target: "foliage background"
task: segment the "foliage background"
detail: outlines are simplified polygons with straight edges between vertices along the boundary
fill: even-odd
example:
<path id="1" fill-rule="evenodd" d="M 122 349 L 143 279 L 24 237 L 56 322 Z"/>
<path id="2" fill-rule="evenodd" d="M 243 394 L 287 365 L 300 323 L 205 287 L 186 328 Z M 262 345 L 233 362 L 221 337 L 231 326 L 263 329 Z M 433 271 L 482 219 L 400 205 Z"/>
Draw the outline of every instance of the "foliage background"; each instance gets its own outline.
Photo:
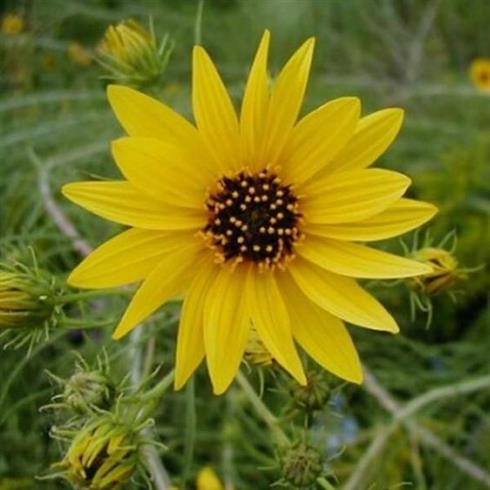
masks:
<path id="1" fill-rule="evenodd" d="M 457 259 L 469 268 L 490 262 L 490 95 L 477 91 L 468 80 L 468 67 L 474 57 L 490 56 L 490 6 L 487 0 L 243 0 L 205 0 L 201 39 L 219 66 L 237 102 L 240 98 L 250 60 L 264 27 L 273 31 L 271 60 L 275 70 L 304 38 L 314 34 L 319 42 L 305 111 L 339 95 L 360 95 L 364 113 L 387 106 L 404 106 L 407 118 L 398 141 L 381 160 L 380 165 L 401 170 L 413 178 L 412 196 L 434 202 L 441 210 L 430 227 L 437 240 L 453 229 L 458 233 Z M 61 184 L 95 175 L 116 176 L 108 149 L 110 140 L 121 133 L 105 99 L 100 70 L 95 64 L 81 65 L 68 54 L 73 41 L 93 51 L 108 24 L 130 17 L 146 22 L 151 14 L 158 34 L 169 32 L 176 45 L 164 84 L 155 94 L 183 113 L 190 113 L 190 54 L 193 43 L 197 2 L 193 0 L 9 0 L 0 1 L 0 14 L 21 13 L 27 26 L 18 36 L 0 35 L 0 251 L 2 258 L 27 256 L 26 246 L 33 246 L 40 264 L 63 277 L 80 259 L 70 240 L 60 232 L 47 212 L 39 184 L 46 177 L 55 199 L 89 244 L 96 245 L 115 234 L 119 228 L 63 201 L 59 191 Z M 44 369 L 65 377 L 72 373 L 75 349 L 91 361 L 106 345 L 115 377 L 126 375 L 129 357 L 135 365 L 140 347 L 155 337 L 155 364 L 163 361 L 165 370 L 172 364 L 177 310 L 158 314 L 139 335 L 116 344 L 110 340 L 110 330 L 62 335 L 36 348 L 28 360 L 23 351 L 7 350 L 0 353 L 0 489 L 64 489 L 62 484 L 32 480 L 60 458 L 59 447 L 47 435 L 54 416 L 37 411 L 54 393 Z M 488 306 L 489 277 L 483 269 L 460 285 L 457 305 L 445 295 L 435 298 L 433 323 L 427 330 L 423 314 L 411 322 L 406 287 L 374 288 L 399 320 L 403 333 L 395 337 L 351 329 L 363 359 L 382 385 L 401 401 L 408 401 L 431 389 L 489 373 L 490 313 Z M 163 402 L 157 425 L 160 438 L 170 449 L 161 457 L 171 476 L 180 482 L 182 473 L 190 483 L 199 468 L 209 463 L 240 489 L 263 489 L 280 477 L 271 463 L 272 449 L 269 438 L 237 387 L 225 397 L 213 398 L 205 372 L 200 370 L 196 384 L 197 435 L 193 460 L 185 457 L 192 411 L 187 408 L 188 393 L 169 394 Z M 377 399 L 362 389 L 348 385 L 332 398 L 330 405 L 316 417 L 312 430 L 316 441 L 326 450 L 335 488 L 349 479 L 369 444 L 391 419 Z M 394 431 L 359 488 L 385 489 L 404 484 L 419 489 L 489 489 L 488 483 L 476 481 L 400 426 Z M 456 396 L 430 404 L 416 414 L 418 422 L 438 435 L 448 446 L 484 470 L 490 468 L 490 389 L 486 388 L 466 396 Z M 124 294 L 105 299 L 101 309 L 94 305 L 85 313 L 91 318 L 118 318 L 128 300 Z M 275 392 L 265 389 L 266 402 L 279 414 L 289 402 L 287 387 Z M 385 246 L 401 251 L 397 240 Z M 266 372 L 266 388 L 275 384 Z"/>

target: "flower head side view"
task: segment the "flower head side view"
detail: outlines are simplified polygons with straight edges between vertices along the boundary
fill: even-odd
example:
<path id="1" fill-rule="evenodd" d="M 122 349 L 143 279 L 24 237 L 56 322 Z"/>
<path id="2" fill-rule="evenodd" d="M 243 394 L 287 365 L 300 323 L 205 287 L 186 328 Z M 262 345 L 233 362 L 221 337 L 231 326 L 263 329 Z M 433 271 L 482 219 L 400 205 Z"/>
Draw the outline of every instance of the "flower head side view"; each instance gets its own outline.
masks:
<path id="1" fill-rule="evenodd" d="M 375 330 L 397 333 L 398 325 L 382 305 L 356 282 L 356 278 L 385 279 L 415 276 L 432 271 L 430 266 L 355 243 L 387 239 L 414 229 L 429 220 L 437 211 L 433 205 L 402 197 L 411 181 L 395 171 L 368 168 L 394 141 L 403 120 L 403 111 L 392 107 L 360 118 L 360 100 L 351 96 L 329 101 L 298 121 L 309 75 L 315 41 L 309 38 L 291 57 L 270 86 L 267 66 L 270 33 L 264 32 L 249 74 L 239 116 L 211 59 L 200 45 L 193 50 L 193 109 L 196 126 L 165 105 L 128 87 L 113 85 L 108 87 L 109 102 L 128 136 L 112 142 L 113 157 L 126 180 L 67 184 L 62 193 L 75 203 L 104 218 L 131 227 L 98 248 L 70 274 L 69 284 L 83 288 L 108 288 L 142 282 L 115 331 L 115 340 L 124 336 L 167 301 L 178 296 L 184 297 L 177 341 L 175 388 L 181 388 L 205 357 L 215 394 L 224 393 L 239 368 L 252 327 L 275 360 L 301 384 L 307 383 L 296 344 L 323 367 L 347 381 L 362 382 L 362 367 L 344 322 Z"/>

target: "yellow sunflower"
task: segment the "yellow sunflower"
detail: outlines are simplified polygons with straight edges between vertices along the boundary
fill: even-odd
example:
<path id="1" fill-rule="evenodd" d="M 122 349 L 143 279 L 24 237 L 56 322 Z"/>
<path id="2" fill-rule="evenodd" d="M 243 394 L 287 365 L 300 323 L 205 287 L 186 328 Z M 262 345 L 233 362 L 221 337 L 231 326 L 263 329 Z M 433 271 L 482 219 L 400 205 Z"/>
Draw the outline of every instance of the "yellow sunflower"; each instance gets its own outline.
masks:
<path id="1" fill-rule="evenodd" d="M 483 91 L 490 92 L 490 58 L 476 58 L 472 63 L 470 69 L 470 76 L 475 86 L 479 89 Z"/>
<path id="2" fill-rule="evenodd" d="M 276 361 L 302 385 L 306 380 L 296 343 L 324 368 L 351 382 L 362 382 L 360 361 L 343 321 L 375 330 L 398 332 L 397 323 L 384 307 L 356 282 L 356 278 L 382 279 L 414 276 L 432 271 L 429 266 L 355 243 L 386 239 L 413 229 L 430 219 L 437 210 L 430 204 L 402 198 L 411 180 L 394 171 L 368 168 L 394 140 L 402 123 L 403 111 L 391 107 L 360 119 L 360 100 L 351 96 L 329 101 L 298 121 L 311 65 L 314 43 L 310 38 L 292 55 L 270 87 L 267 66 L 270 35 L 265 31 L 249 74 L 239 117 L 212 60 L 200 45 L 193 50 L 193 108 L 196 126 L 160 102 L 131 89 L 113 85 L 108 88 L 109 101 L 128 136 L 112 142 L 113 155 L 126 181 L 68 183 L 62 191 L 69 199 L 99 216 L 132 227 L 99 247 L 70 274 L 69 284 L 85 288 L 109 288 L 143 281 L 113 334 L 116 340 L 124 336 L 171 298 L 184 297 L 177 342 L 175 387 L 181 388 L 205 357 L 216 395 L 225 391 L 237 373 L 252 326 Z"/>

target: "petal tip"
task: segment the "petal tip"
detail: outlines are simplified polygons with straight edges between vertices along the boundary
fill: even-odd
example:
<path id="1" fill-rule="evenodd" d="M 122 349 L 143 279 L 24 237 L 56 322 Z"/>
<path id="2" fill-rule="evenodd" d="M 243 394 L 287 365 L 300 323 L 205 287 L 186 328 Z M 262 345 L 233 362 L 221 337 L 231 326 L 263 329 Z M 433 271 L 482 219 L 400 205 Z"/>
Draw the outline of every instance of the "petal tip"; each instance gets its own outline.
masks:
<path id="1" fill-rule="evenodd" d="M 132 91 L 134 90 L 130 88 L 122 85 L 116 84 L 108 84 L 106 88 L 106 93 L 108 98 L 112 105 L 112 102 L 117 96 L 122 94 L 124 92 Z"/>
<path id="2" fill-rule="evenodd" d="M 348 380 L 352 383 L 359 385 L 363 384 L 364 378 L 364 373 L 362 368 L 359 364 L 359 366 L 356 366 L 356 368 L 355 373 L 352 374 Z"/>
<path id="3" fill-rule="evenodd" d="M 117 330 L 113 333 L 112 338 L 113 340 L 117 340 L 116 341 L 121 339 L 125 334 L 121 333 L 120 334 Z"/>
<path id="4" fill-rule="evenodd" d="M 63 185 L 61 189 L 61 192 L 64 197 L 70 200 L 73 200 L 73 192 L 76 185 L 76 183 L 70 183 Z"/>
<path id="5" fill-rule="evenodd" d="M 66 282 L 69 286 L 79 288 L 83 287 L 80 280 L 80 275 L 78 271 L 78 267 L 77 267 L 70 273 L 66 280 Z"/>
<path id="6" fill-rule="evenodd" d="M 130 332 L 131 328 L 127 324 L 124 317 L 123 317 L 113 333 L 112 338 L 114 340 L 119 340 L 125 336 Z"/>
<path id="7" fill-rule="evenodd" d="M 181 390 L 185 384 L 186 382 L 186 381 L 177 377 L 177 374 L 176 377 L 174 380 L 174 390 L 177 391 Z"/>
<path id="8" fill-rule="evenodd" d="M 212 381 L 213 387 L 213 394 L 217 396 L 223 395 L 226 391 L 231 383 L 232 382 L 224 384 L 220 383 L 219 384 Z"/>

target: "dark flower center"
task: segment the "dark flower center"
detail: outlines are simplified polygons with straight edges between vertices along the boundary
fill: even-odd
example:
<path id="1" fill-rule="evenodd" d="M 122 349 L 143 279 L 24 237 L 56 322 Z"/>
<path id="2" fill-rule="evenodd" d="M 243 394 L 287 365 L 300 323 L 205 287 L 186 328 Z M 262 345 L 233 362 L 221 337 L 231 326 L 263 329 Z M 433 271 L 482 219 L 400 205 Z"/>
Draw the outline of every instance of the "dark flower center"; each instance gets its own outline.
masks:
<path id="1" fill-rule="evenodd" d="M 210 244 L 217 252 L 219 259 L 223 262 L 234 260 L 238 262 L 249 261 L 269 267 L 279 265 L 292 256 L 295 242 L 302 236 L 299 227 L 301 216 L 298 210 L 298 199 L 292 191 L 290 186 L 282 184 L 279 177 L 266 169 L 257 174 L 243 171 L 232 177 L 223 177 L 218 184 L 218 191 L 209 196 L 206 206 L 210 213 L 208 223 L 204 230 L 205 235 L 210 239 Z"/>

